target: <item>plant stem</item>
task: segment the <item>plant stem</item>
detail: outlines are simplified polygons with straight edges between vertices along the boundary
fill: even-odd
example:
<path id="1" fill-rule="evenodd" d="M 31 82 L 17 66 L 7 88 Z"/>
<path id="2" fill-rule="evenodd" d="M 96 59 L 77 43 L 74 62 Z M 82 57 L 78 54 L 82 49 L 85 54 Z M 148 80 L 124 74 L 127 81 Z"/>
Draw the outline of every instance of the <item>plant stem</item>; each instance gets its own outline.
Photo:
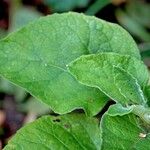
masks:
<path id="1" fill-rule="evenodd" d="M 96 0 L 94 4 L 93 4 L 86 10 L 85 14 L 90 15 L 94 15 L 98 12 L 104 7 L 110 3 L 111 3 L 111 0 Z"/>
<path id="2" fill-rule="evenodd" d="M 133 109 L 133 111 L 132 112 L 136 115 L 138 116 L 145 122 L 149 125 L 150 125 L 150 109 L 145 107 L 141 105 L 136 105 Z"/>

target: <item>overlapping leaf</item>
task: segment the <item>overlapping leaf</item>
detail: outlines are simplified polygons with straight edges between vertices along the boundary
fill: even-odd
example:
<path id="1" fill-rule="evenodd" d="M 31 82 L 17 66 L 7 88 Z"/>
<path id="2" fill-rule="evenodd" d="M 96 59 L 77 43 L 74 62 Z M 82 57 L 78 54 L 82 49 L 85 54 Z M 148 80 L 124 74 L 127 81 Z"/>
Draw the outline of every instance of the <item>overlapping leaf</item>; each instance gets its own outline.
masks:
<path id="1" fill-rule="evenodd" d="M 56 112 L 62 114 L 69 112 L 77 108 L 82 108 L 89 114 L 94 115 L 98 113 L 101 108 L 105 105 L 107 99 L 105 95 L 95 88 L 88 87 L 77 82 L 75 78 L 67 71 L 66 66 L 68 64 L 79 56 L 92 53 L 107 52 L 112 52 L 130 55 L 139 59 L 140 57 L 136 44 L 127 32 L 117 25 L 112 24 L 93 17 L 86 16 L 82 14 L 74 13 L 67 13 L 63 14 L 55 14 L 51 16 L 44 17 L 30 24 L 18 31 L 10 35 L 0 42 L 0 74 L 4 77 L 16 84 L 20 85 L 33 95 L 47 104 Z"/>
<path id="2" fill-rule="evenodd" d="M 113 53 L 102 53 L 97 55 L 83 56 L 73 62 L 69 65 L 69 69 L 72 74 L 82 83 L 89 86 L 98 88 L 114 100 L 123 104 L 144 104 L 145 100 L 144 95 L 141 89 L 141 87 L 145 87 L 147 83 L 149 76 L 148 72 L 144 64 L 140 61 L 132 57 L 125 55 L 121 55 Z"/>

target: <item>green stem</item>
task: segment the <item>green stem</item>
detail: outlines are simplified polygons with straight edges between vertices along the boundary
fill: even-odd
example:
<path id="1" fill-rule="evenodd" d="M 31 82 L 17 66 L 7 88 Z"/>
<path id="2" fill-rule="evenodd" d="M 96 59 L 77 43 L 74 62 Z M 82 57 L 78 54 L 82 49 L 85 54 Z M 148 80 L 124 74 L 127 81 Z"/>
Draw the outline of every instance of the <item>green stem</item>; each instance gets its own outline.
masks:
<path id="1" fill-rule="evenodd" d="M 133 111 L 132 112 L 136 115 L 138 116 L 145 122 L 149 125 L 150 125 L 150 109 L 145 107 L 141 105 L 136 105 L 133 109 Z"/>
<path id="2" fill-rule="evenodd" d="M 98 12 L 104 7 L 110 3 L 111 3 L 111 0 L 96 0 L 94 4 L 93 4 L 86 10 L 85 14 L 90 15 L 94 15 Z"/>

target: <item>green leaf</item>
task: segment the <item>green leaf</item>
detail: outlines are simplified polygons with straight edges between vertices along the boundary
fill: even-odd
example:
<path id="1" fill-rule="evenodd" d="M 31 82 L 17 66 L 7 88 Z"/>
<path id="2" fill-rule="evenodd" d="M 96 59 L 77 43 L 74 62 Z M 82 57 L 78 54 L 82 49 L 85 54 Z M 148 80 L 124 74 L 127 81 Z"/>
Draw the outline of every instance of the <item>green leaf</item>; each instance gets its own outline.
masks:
<path id="1" fill-rule="evenodd" d="M 6 150 L 21 150 L 19 149 L 26 150 L 35 150 L 39 149 L 44 150 L 50 149 L 55 150 L 60 150 L 58 149 L 65 150 L 100 150 L 101 148 L 101 135 L 99 125 L 98 127 L 99 122 L 97 119 L 93 118 L 86 117 L 85 115 L 79 114 L 75 114 L 73 115 L 69 115 L 53 117 L 47 116 L 43 117 L 19 130 L 15 136 L 10 140 L 8 145 L 3 149 Z"/>
<path id="2" fill-rule="evenodd" d="M 149 76 L 148 71 L 145 66 L 142 62 L 132 57 L 125 55 L 121 55 L 113 53 L 102 53 L 96 55 L 82 56 L 76 60 L 72 62 L 69 66 L 70 71 L 76 78 L 78 80 L 82 83 L 89 86 L 98 88 L 107 95 L 114 100 L 123 104 L 140 104 L 145 103 L 144 95 L 141 89 L 140 85 L 144 87 L 147 83 Z"/>
<path id="3" fill-rule="evenodd" d="M 93 115 L 97 114 L 105 104 L 107 100 L 106 96 L 100 92 L 100 90 L 83 85 L 77 82 L 75 78 L 67 71 L 66 65 L 80 56 L 93 53 L 108 52 L 114 52 L 124 54 L 128 54 L 139 59 L 140 57 L 136 44 L 126 31 L 117 25 L 109 23 L 99 19 L 81 14 L 75 13 L 66 13 L 62 14 L 56 14 L 42 18 L 30 24 L 18 31 L 11 34 L 6 38 L 0 42 L 0 74 L 10 81 L 23 87 L 38 99 L 49 105 L 56 113 L 63 114 L 69 112 L 77 108 L 83 108 L 88 114 Z"/>
<path id="4" fill-rule="evenodd" d="M 133 149 L 140 150 L 148 150 L 149 148 L 150 139 L 148 133 L 143 129 L 140 126 L 138 118 L 134 117 L 136 116 L 131 114 L 122 116 L 117 116 L 113 117 L 105 114 L 102 119 L 101 125 L 103 142 L 102 145 L 102 149 L 105 150 L 135 150 Z"/>
<path id="5" fill-rule="evenodd" d="M 145 138 L 140 138 L 135 145 L 135 148 L 138 150 L 146 150 L 150 149 L 150 134 L 147 134 Z M 142 134 L 141 135 L 142 137 Z M 144 135 L 143 134 L 143 136 L 144 136 Z"/>
<path id="6" fill-rule="evenodd" d="M 134 107 L 133 105 L 127 107 L 123 107 L 122 105 L 118 103 L 119 104 L 115 104 L 111 106 L 110 107 L 107 112 L 108 115 L 113 116 L 119 116 L 117 115 L 121 116 L 131 113 Z"/>

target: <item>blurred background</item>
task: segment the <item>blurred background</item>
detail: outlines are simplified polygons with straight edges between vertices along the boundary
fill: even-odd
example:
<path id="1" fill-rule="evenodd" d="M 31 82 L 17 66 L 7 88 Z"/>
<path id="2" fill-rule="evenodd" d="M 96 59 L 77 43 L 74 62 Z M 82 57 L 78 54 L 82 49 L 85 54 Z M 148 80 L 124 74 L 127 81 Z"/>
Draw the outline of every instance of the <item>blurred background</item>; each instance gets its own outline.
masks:
<path id="1" fill-rule="evenodd" d="M 0 39 L 3 38 L 13 31 L 17 30 L 31 21 L 35 20 L 42 16 L 49 15 L 57 12 L 60 13 L 70 11 L 80 12 L 84 13 L 88 15 L 94 15 L 100 18 L 111 22 L 120 24 L 123 27 L 132 35 L 139 47 L 142 58 L 149 69 L 150 67 L 150 5 L 150 1 L 146 0 L 0 0 Z M 21 127 L 27 123 L 32 121 L 44 114 L 53 113 L 47 106 L 41 103 L 34 98 L 28 93 L 21 88 L 14 85 L 4 79 L 0 77 L 0 149 L 6 145 L 10 137 Z"/>

